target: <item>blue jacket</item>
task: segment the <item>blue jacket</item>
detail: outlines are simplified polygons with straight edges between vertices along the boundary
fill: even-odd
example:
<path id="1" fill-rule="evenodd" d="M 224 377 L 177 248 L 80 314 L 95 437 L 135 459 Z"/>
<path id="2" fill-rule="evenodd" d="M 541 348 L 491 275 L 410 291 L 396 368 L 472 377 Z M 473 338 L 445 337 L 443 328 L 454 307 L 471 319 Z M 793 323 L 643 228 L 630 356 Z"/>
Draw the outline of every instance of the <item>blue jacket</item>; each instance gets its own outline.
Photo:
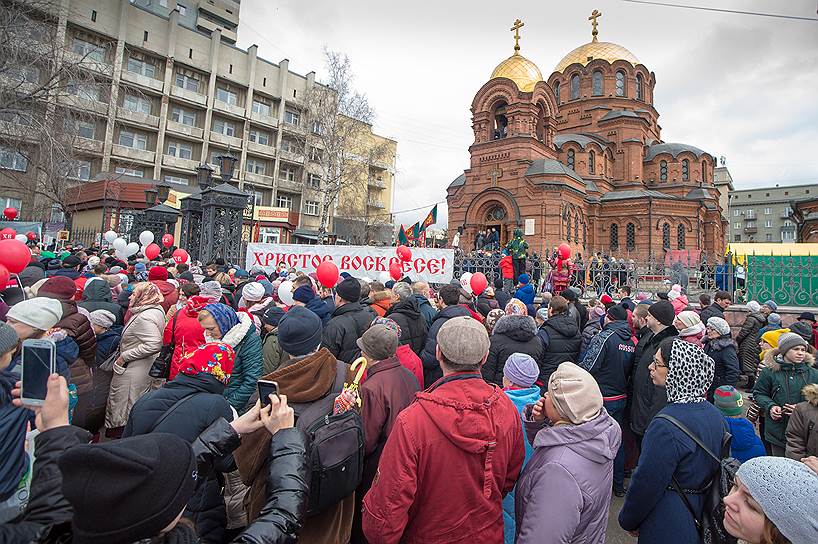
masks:
<path id="1" fill-rule="evenodd" d="M 729 431 L 732 436 L 731 449 L 731 456 L 743 463 L 750 459 L 766 455 L 766 451 L 760 438 L 756 433 L 752 423 L 742 417 L 724 417 L 729 427 Z"/>
<path id="2" fill-rule="evenodd" d="M 718 467 L 717 463 L 671 422 L 660 418 L 653 418 L 645 432 L 639 464 L 633 475 L 624 503 L 618 517 L 620 526 L 627 531 L 639 530 L 639 544 L 685 544 L 701 542 L 692 517 L 678 493 L 672 489 L 672 476 L 675 475 L 682 489 L 698 490 L 703 488 L 710 480 Z M 667 414 L 677 419 L 699 438 L 712 451 L 718 454 L 724 434 L 728 429 L 727 424 L 719 411 L 708 401 L 694 403 L 672 403 L 664 407 L 658 414 Z M 699 517 L 702 511 L 704 494 L 687 494 L 688 499 Z"/>
<path id="3" fill-rule="evenodd" d="M 321 320 L 323 326 L 326 326 L 332 315 L 332 311 L 326 303 L 321 298 L 315 297 L 305 304 L 306 308 L 316 314 Z"/>
<path id="4" fill-rule="evenodd" d="M 106 360 L 114 351 L 119 345 L 123 328 L 122 326 L 114 325 L 112 328 L 96 337 L 97 345 L 96 350 L 96 360 L 97 364 L 100 364 Z"/>
<path id="5" fill-rule="evenodd" d="M 420 307 L 420 311 L 423 318 L 426 323 L 427 329 L 431 328 L 433 322 L 437 312 L 432 306 L 428 299 L 424 296 L 419 294 L 414 294 L 413 296 L 418 302 Z"/>
<path id="6" fill-rule="evenodd" d="M 520 287 L 515 291 L 514 297 L 518 299 L 527 305 L 529 304 L 533 304 L 535 295 L 534 289 L 531 284 L 527 284 Z"/>
<path id="7" fill-rule="evenodd" d="M 516 531 L 515 516 L 515 491 L 513 490 L 503 498 L 504 540 L 505 544 L 514 544 Z M 541 396 L 539 387 L 535 386 L 525 389 L 509 389 L 504 391 L 514 404 L 521 416 L 521 420 L 524 421 L 523 411 L 527 405 L 536 403 Z M 532 454 L 533 448 L 529 441 L 525 435 L 525 430 L 523 430 L 523 435 L 525 446 L 525 458 L 523 464 L 523 469 Z"/>
<path id="8" fill-rule="evenodd" d="M 583 358 L 578 365 L 590 372 L 597 382 L 604 398 L 626 394 L 630 375 L 634 360 L 635 346 L 628 323 L 624 321 L 614 321 L 605 326 L 603 330 L 592 339 Z"/>
<path id="9" fill-rule="evenodd" d="M 27 467 L 27 457 L 25 450 L 26 423 L 33 418 L 33 412 L 25 408 L 13 406 L 11 391 L 19 377 L 7 369 L 0 372 L 0 434 L 3 438 L 0 442 L 0 501 L 5 501 L 14 493 Z"/>

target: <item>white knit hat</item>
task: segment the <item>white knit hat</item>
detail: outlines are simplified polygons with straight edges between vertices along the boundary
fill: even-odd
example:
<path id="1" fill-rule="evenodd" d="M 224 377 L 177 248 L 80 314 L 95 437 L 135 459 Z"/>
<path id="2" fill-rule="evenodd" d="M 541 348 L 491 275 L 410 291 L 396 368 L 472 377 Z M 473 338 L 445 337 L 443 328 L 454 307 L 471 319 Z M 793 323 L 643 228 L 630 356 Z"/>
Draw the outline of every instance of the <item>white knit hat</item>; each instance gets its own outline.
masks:
<path id="1" fill-rule="evenodd" d="M 244 300 L 248 302 L 258 302 L 264 297 L 265 293 L 264 287 L 260 283 L 256 282 L 252 282 L 245 285 L 242 289 L 241 295 Z"/>
<path id="2" fill-rule="evenodd" d="M 731 329 L 729 323 L 725 319 L 718 317 L 713 316 L 709 318 L 707 322 L 707 327 L 711 328 L 718 332 L 722 336 L 726 335 L 731 333 Z"/>
<path id="3" fill-rule="evenodd" d="M 7 317 L 30 326 L 41 331 L 46 331 L 52 328 L 62 319 L 63 313 L 61 302 L 55 299 L 40 297 L 25 300 L 18 303 L 11 307 L 7 313 Z"/>
<path id="4" fill-rule="evenodd" d="M 106 329 L 110 329 L 116 321 L 116 317 L 112 312 L 102 309 L 98 309 L 100 310 L 95 310 L 90 313 L 89 318 L 90 322 L 94 325 L 102 327 Z"/>
<path id="5" fill-rule="evenodd" d="M 682 293 L 681 294 L 682 289 L 680 285 L 679 284 L 676 284 L 672 285 L 671 289 L 667 294 L 669 300 L 672 301 L 679 297 Z"/>

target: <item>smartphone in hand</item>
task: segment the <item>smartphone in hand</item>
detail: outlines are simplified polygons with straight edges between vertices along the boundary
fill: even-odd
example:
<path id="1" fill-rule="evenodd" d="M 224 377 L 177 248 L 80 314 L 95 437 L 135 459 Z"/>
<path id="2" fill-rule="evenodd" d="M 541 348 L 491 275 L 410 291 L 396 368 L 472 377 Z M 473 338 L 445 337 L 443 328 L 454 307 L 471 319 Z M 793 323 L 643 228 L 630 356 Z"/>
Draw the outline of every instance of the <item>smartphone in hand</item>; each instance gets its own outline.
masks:
<path id="1" fill-rule="evenodd" d="M 267 380 L 258 380 L 257 384 L 260 402 L 262 407 L 267 407 L 270 403 L 269 396 L 272 395 L 279 396 L 278 389 L 278 382 Z"/>
<path id="2" fill-rule="evenodd" d="M 22 384 L 21 399 L 24 405 L 35 406 L 41 406 L 46 398 L 48 377 L 56 371 L 56 347 L 54 341 L 47 339 L 25 339 L 22 344 L 22 367 L 21 380 Z"/>

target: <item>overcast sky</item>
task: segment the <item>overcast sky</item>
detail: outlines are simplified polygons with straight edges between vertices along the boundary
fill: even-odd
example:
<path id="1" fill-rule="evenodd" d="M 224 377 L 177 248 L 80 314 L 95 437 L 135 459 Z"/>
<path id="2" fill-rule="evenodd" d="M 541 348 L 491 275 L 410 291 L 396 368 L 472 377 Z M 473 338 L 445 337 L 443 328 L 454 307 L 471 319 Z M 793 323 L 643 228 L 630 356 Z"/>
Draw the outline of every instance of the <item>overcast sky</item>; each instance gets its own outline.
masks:
<path id="1" fill-rule="evenodd" d="M 238 45 L 244 48 L 257 43 L 261 57 L 276 62 L 288 57 L 291 71 L 303 74 L 315 70 L 319 81 L 324 76 L 323 46 L 346 53 L 351 59 L 358 89 L 366 93 L 377 114 L 375 131 L 399 141 L 394 210 L 425 209 L 398 214 L 396 221 L 410 224 L 424 217 L 427 207 L 445 199 L 446 186 L 469 166 L 468 146 L 473 142 L 469 110 L 474 94 L 488 79 L 494 67 L 513 53 L 512 22 L 519 17 L 524 21 L 520 52 L 538 65 L 546 80 L 563 55 L 591 39 L 588 16 L 595 7 L 603 12 L 598 39 L 623 45 L 656 74 L 655 102 L 664 141 L 690 143 L 718 156 L 725 156 L 736 188 L 781 184 L 818 183 L 818 23 L 637 4 L 617 0 L 533 1 L 501 2 L 445 0 L 404 2 L 347 0 L 242 0 Z M 817 0 L 678 0 L 683 4 L 812 17 L 816 17 Z M 441 205 L 438 227 L 446 226 L 445 204 Z"/>

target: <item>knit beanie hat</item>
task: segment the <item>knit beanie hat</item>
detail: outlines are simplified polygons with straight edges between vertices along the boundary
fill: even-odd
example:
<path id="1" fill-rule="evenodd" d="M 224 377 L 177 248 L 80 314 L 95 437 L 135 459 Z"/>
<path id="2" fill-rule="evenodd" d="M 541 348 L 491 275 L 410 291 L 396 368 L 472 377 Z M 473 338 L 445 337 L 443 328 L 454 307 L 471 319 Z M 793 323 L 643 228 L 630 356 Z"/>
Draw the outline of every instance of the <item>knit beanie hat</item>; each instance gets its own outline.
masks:
<path id="1" fill-rule="evenodd" d="M 92 324 L 106 329 L 110 329 L 116 321 L 116 317 L 112 312 L 102 309 L 91 311 L 88 318 Z"/>
<path id="2" fill-rule="evenodd" d="M 530 277 L 528 274 L 524 273 L 518 276 L 518 283 L 522 285 L 527 285 L 530 281 Z"/>
<path id="3" fill-rule="evenodd" d="M 505 377 L 514 384 L 523 387 L 532 387 L 539 376 L 539 367 L 533 358 L 529 355 L 521 353 L 513 353 L 508 358 L 505 363 L 503 371 Z"/>
<path id="4" fill-rule="evenodd" d="M 572 362 L 563 362 L 550 377 L 548 385 L 548 393 L 557 411 L 566 419 L 575 424 L 581 424 L 592 420 L 598 416 L 603 405 L 603 398 L 597 382 L 588 372 Z"/>
<path id="5" fill-rule="evenodd" d="M 674 284 L 668 292 L 667 295 L 668 300 L 672 301 L 679 297 L 682 293 L 682 289 L 680 285 L 678 284 Z"/>
<path id="6" fill-rule="evenodd" d="M 743 399 L 739 391 L 729 385 L 717 387 L 714 393 L 714 405 L 726 416 L 738 416 L 742 414 Z"/>
<path id="7" fill-rule="evenodd" d="M 274 327 L 278 327 L 281 319 L 285 314 L 284 310 L 273 304 L 270 304 L 261 317 L 261 321 L 265 324 Z"/>
<path id="8" fill-rule="evenodd" d="M 57 276 L 49 278 L 38 290 L 38 296 L 46 297 L 62 301 L 68 301 L 73 299 L 77 291 L 77 287 L 73 280 L 65 276 Z"/>
<path id="9" fill-rule="evenodd" d="M 747 302 L 746 306 L 750 313 L 755 313 L 760 311 L 761 307 L 761 305 L 756 301 L 752 300 L 748 302 Z"/>
<path id="10" fill-rule="evenodd" d="M 102 544 L 116 542 L 134 542 L 156 536 L 178 516 L 195 492 L 198 474 L 196 460 L 189 443 L 176 435 L 164 433 L 151 433 L 144 435 L 98 444 L 78 445 L 68 449 L 57 460 L 62 476 L 62 492 L 74 510 L 72 524 L 74 542 L 85 544 Z"/>
<path id="11" fill-rule="evenodd" d="M 87 261 L 87 264 L 89 268 L 93 268 L 94 267 L 100 263 L 100 259 L 99 257 L 94 255 L 95 256 L 90 256 Z"/>
<path id="12" fill-rule="evenodd" d="M 274 291 L 273 286 L 271 282 L 265 278 L 258 281 L 259 284 L 264 288 L 265 296 L 272 296 Z"/>
<path id="13" fill-rule="evenodd" d="M 739 467 L 737 475 L 755 501 L 760 505 L 765 515 L 792 544 L 807 544 L 816 542 L 818 531 L 818 476 L 803 463 L 784 457 L 761 456 L 748 460 Z"/>
<path id="14" fill-rule="evenodd" d="M 201 286 L 200 292 L 200 296 L 207 297 L 217 301 L 221 299 L 222 293 L 221 285 L 216 281 L 205 281 Z"/>
<path id="15" fill-rule="evenodd" d="M 161 266 L 155 266 L 150 269 L 148 276 L 148 281 L 161 280 L 168 280 L 168 270 Z"/>
<path id="16" fill-rule="evenodd" d="M 293 293 L 293 300 L 301 302 L 305 304 L 315 298 L 315 293 L 310 285 L 302 285 L 296 289 Z"/>
<path id="17" fill-rule="evenodd" d="M 45 277 L 45 271 L 41 268 L 37 266 L 27 266 L 24 270 L 19 273 L 18 276 L 23 287 L 31 287 L 35 283 Z"/>
<path id="18" fill-rule="evenodd" d="M 606 309 L 604 305 L 597 305 L 590 309 L 589 310 L 589 320 L 598 320 L 603 317 L 606 313 Z"/>
<path id="19" fill-rule="evenodd" d="M 337 294 L 344 300 L 348 302 L 355 302 L 360 300 L 361 288 L 360 282 L 356 279 L 352 277 L 348 277 L 339 283 L 336 287 Z"/>
<path id="20" fill-rule="evenodd" d="M 19 338 L 14 328 L 7 324 L 0 321 L 0 355 L 8 353 L 16 348 L 19 342 Z"/>
<path id="21" fill-rule="evenodd" d="M 523 302 L 516 298 L 512 298 L 507 304 L 505 308 L 505 315 L 528 315 L 527 306 Z"/>
<path id="22" fill-rule="evenodd" d="M 778 342 L 778 352 L 781 356 L 785 356 L 788 351 L 798 346 L 808 347 L 807 343 L 800 335 L 790 332 L 780 335 Z"/>
<path id="23" fill-rule="evenodd" d="M 616 304 L 618 305 L 613 305 L 607 310 L 606 314 L 609 319 L 613 321 L 626 321 L 628 317 L 627 312 L 624 306 Z"/>
<path id="24" fill-rule="evenodd" d="M 777 311 L 778 307 L 776 303 L 775 302 L 771 300 L 766 300 L 768 301 L 765 301 L 764 305 L 771 309 L 773 312 Z"/>
<path id="25" fill-rule="evenodd" d="M 785 333 L 790 332 L 790 329 L 779 329 L 768 331 L 761 335 L 760 340 L 768 344 L 774 348 L 777 348 L 780 337 Z"/>
<path id="26" fill-rule="evenodd" d="M 260 283 L 256 282 L 252 282 L 245 285 L 242 289 L 241 293 L 241 297 L 247 302 L 257 302 L 264 298 L 265 294 L 265 289 Z"/>
<path id="27" fill-rule="evenodd" d="M 604 305 L 606 306 L 613 303 L 614 302 L 611 296 L 607 294 L 603 294 L 600 298 L 600 302 Z"/>
<path id="28" fill-rule="evenodd" d="M 767 319 L 768 323 L 768 325 L 776 326 L 781 324 L 781 317 L 778 313 L 773 312 L 771 313 L 770 313 Z"/>
<path id="29" fill-rule="evenodd" d="M 42 297 L 35 297 L 35 298 L 24 300 L 12 306 L 7 313 L 6 317 L 28 325 L 38 330 L 46 331 L 54 327 L 62 318 L 63 314 L 62 305 L 60 301 L 55 299 Z"/>
<path id="30" fill-rule="evenodd" d="M 278 326 L 278 340 L 283 351 L 292 356 L 302 356 L 314 351 L 320 346 L 322 338 L 322 323 L 320 318 L 313 312 L 303 307 L 293 305 L 281 319 Z"/>
<path id="31" fill-rule="evenodd" d="M 732 332 L 728 323 L 725 319 L 718 317 L 712 317 L 708 319 L 706 326 L 709 328 L 711 328 L 717 332 L 722 336 L 728 335 Z"/>
<path id="32" fill-rule="evenodd" d="M 202 309 L 209 312 L 212 316 L 223 336 L 241 321 L 233 308 L 224 304 L 218 303 L 212 303 L 207 305 Z"/>
<path id="33" fill-rule="evenodd" d="M 661 300 L 651 305 L 648 310 L 649 314 L 662 324 L 666 326 L 672 326 L 675 319 L 675 311 L 672 305 L 669 301 Z"/>
<path id="34" fill-rule="evenodd" d="M 561 296 L 570 302 L 574 302 L 578 300 L 578 298 L 577 294 L 573 289 L 569 287 L 561 292 L 560 295 Z"/>
<path id="35" fill-rule="evenodd" d="M 220 342 L 214 342 L 201 345 L 197 348 L 189 351 L 182 356 L 179 362 L 180 373 L 191 376 L 201 373 L 211 374 L 225 385 L 229 382 L 233 369 L 235 358 L 234 350 L 227 344 Z"/>
<path id="36" fill-rule="evenodd" d="M 800 335 L 809 345 L 812 341 L 813 337 L 813 329 L 809 324 L 801 322 L 794 322 L 789 328 L 791 332 Z"/>

